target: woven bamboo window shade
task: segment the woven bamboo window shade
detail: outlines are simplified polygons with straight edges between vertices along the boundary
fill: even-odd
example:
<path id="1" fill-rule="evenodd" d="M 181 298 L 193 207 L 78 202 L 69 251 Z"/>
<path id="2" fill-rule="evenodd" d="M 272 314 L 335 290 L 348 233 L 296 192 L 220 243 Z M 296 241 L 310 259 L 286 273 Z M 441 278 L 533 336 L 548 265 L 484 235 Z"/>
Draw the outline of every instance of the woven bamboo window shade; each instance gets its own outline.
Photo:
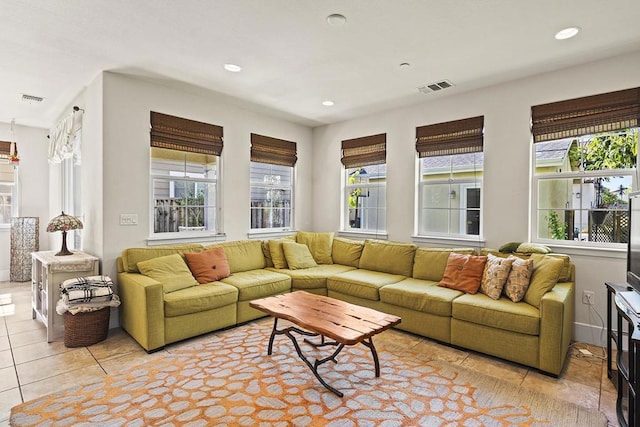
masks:
<path id="1" fill-rule="evenodd" d="M 453 121 L 418 127 L 416 129 L 416 150 L 420 158 L 437 156 L 461 154 L 479 152 L 483 152 L 483 138 L 484 116 L 476 117 Z"/>
<path id="2" fill-rule="evenodd" d="M 223 148 L 223 128 L 219 126 L 200 122 L 164 114 L 151 111 L 151 147 L 161 148 L 181 151 L 219 156 Z"/>
<path id="3" fill-rule="evenodd" d="M 386 133 L 351 139 L 342 141 L 342 156 L 341 161 L 345 168 L 353 168 L 386 163 Z"/>
<path id="4" fill-rule="evenodd" d="M 638 126 L 640 119 L 640 88 L 634 88 L 625 90 L 545 104 L 532 107 L 532 133 L 534 137 L 534 142 L 541 142 L 604 132 L 615 131 Z"/>
<path id="5" fill-rule="evenodd" d="M 294 167 L 297 161 L 297 143 L 252 133 L 251 136 L 251 161 L 255 162 Z"/>
<path id="6" fill-rule="evenodd" d="M 15 154 L 16 148 L 13 142 L 5 141 L 0 141 L 0 158 L 6 159 L 10 159 Z"/>

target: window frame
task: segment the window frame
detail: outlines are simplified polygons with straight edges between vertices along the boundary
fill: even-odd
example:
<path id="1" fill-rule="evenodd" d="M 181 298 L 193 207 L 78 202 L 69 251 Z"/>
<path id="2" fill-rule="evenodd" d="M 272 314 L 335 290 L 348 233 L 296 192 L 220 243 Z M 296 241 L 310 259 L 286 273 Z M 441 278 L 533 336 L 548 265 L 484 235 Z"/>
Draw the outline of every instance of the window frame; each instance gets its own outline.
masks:
<path id="1" fill-rule="evenodd" d="M 290 196 L 289 217 L 289 226 L 260 228 L 253 228 L 251 223 L 254 207 L 250 205 L 250 218 L 249 235 L 266 235 L 295 231 L 295 190 L 296 166 L 286 166 L 254 161 L 250 161 L 250 178 L 253 174 L 253 170 L 254 164 L 258 164 L 274 166 L 279 166 L 289 168 L 291 181 L 291 186 L 262 185 L 264 186 L 254 185 L 254 181 L 249 180 L 250 192 L 250 203 L 253 201 L 251 197 L 254 188 L 275 189 L 290 191 L 291 197 Z"/>
<path id="2" fill-rule="evenodd" d="M 348 183 L 350 175 L 349 169 L 366 169 L 368 166 L 360 166 L 353 168 L 349 168 L 342 166 L 344 183 L 343 188 L 341 226 L 341 232 L 376 236 L 387 235 L 386 225 L 387 209 L 386 201 L 387 183 L 387 178 L 386 173 L 383 181 L 378 182 L 356 183 L 350 184 Z M 385 220 L 381 228 L 352 228 L 350 224 L 350 205 L 349 201 L 352 191 L 359 188 L 377 189 L 375 190 L 383 189 L 385 202 L 384 206 L 376 206 L 370 209 L 383 210 Z M 386 165 L 387 162 L 369 166 L 377 166 Z M 376 225 L 379 223 L 376 220 Z"/>

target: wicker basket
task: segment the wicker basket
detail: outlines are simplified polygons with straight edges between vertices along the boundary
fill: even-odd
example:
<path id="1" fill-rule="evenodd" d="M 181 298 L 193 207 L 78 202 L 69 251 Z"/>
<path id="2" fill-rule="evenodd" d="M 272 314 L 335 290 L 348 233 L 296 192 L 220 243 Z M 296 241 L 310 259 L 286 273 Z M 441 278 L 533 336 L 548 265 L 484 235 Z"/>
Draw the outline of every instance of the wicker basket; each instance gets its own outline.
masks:
<path id="1" fill-rule="evenodd" d="M 64 343 L 66 347 L 77 347 L 88 346 L 97 343 L 106 339 L 108 332 L 110 313 L 110 307 L 105 307 L 99 310 L 88 312 L 81 312 L 74 315 L 68 312 L 64 312 Z"/>

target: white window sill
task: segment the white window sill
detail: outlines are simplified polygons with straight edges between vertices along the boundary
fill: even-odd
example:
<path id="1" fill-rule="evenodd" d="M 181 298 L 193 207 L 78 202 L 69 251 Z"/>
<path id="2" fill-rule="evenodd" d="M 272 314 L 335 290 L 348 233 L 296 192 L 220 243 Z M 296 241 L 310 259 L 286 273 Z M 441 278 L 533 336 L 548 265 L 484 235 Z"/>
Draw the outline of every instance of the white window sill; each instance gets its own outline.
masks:
<path id="1" fill-rule="evenodd" d="M 435 236 L 413 235 L 411 240 L 415 243 L 419 243 L 438 246 L 453 247 L 457 246 L 466 247 L 473 246 L 471 247 L 483 248 L 485 245 L 485 240 L 480 236 Z"/>
<path id="2" fill-rule="evenodd" d="M 386 231 L 374 232 L 376 231 L 358 231 L 346 230 L 342 230 L 335 233 L 341 237 L 345 237 L 355 239 L 369 239 L 384 240 L 388 240 L 388 235 Z"/>
<path id="3" fill-rule="evenodd" d="M 259 230 L 250 230 L 247 234 L 248 239 L 264 239 L 268 240 L 269 239 L 289 236 L 297 233 L 297 230 L 288 229 L 284 229 L 270 230 L 263 229 Z"/>
<path id="4" fill-rule="evenodd" d="M 153 235 L 147 238 L 147 246 L 169 245 L 173 244 L 194 243 L 213 243 L 225 241 L 227 236 L 223 233 L 218 234 L 203 232 L 188 232 L 186 233 L 167 233 L 167 237 L 161 234 Z"/>
<path id="5" fill-rule="evenodd" d="M 619 247 L 600 247 L 565 244 L 556 244 L 546 241 L 541 243 L 549 247 L 555 253 L 560 253 L 572 256 L 574 255 L 579 256 L 592 256 L 602 258 L 627 259 L 627 247 L 623 244 Z"/>

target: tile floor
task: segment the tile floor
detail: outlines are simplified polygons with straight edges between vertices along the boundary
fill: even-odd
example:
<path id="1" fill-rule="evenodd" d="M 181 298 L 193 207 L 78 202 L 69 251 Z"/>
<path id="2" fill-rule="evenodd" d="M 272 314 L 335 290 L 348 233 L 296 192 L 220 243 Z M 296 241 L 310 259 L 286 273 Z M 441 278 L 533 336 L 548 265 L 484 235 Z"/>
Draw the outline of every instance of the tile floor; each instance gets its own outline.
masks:
<path id="1" fill-rule="evenodd" d="M 107 340 L 89 347 L 65 348 L 62 337 L 51 343 L 46 343 L 46 330 L 41 323 L 31 318 L 31 300 L 30 283 L 1 282 L 0 287 L 0 426 L 7 426 L 11 407 L 42 395 L 67 388 L 78 383 L 92 380 L 128 366 L 148 361 L 150 357 L 129 335 L 119 329 L 110 329 Z M 591 408 L 598 409 L 605 413 L 611 426 L 616 426 L 615 403 L 616 392 L 606 373 L 606 362 L 597 357 L 579 357 L 577 348 L 589 348 L 593 354 L 603 356 L 603 348 L 581 344 L 574 345 L 563 373 L 559 378 L 553 378 L 522 366 L 476 353 L 451 348 L 421 337 L 395 330 L 388 330 L 376 337 L 376 345 L 380 350 L 387 343 L 400 343 L 443 360 L 532 389 Z M 177 344 L 163 350 L 170 352 Z"/>

